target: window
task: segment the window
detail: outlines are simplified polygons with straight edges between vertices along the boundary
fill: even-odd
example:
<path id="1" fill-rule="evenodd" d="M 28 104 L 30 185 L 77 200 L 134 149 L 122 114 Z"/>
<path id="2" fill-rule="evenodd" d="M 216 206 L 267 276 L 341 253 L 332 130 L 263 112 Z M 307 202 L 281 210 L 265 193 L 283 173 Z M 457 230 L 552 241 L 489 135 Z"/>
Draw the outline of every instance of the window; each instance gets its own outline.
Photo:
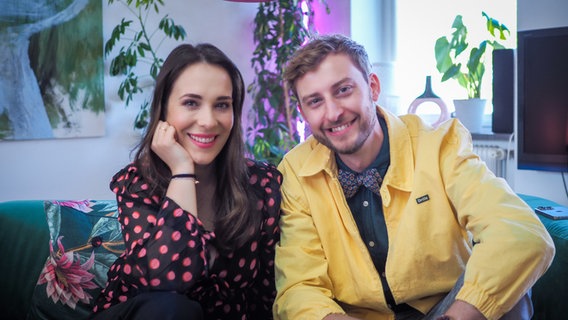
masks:
<path id="1" fill-rule="evenodd" d="M 487 0 L 471 1 L 439 0 L 422 1 L 408 0 L 384 0 L 378 9 L 375 1 L 352 0 L 351 5 L 352 37 L 370 49 L 369 55 L 381 80 L 383 94 L 387 97 L 383 101 L 384 107 L 398 114 L 404 114 L 413 100 L 424 92 L 426 76 L 431 75 L 433 90 L 446 104 L 451 113 L 454 109 L 452 100 L 466 98 L 464 90 L 452 79 L 442 83 L 440 74 L 437 70 L 434 53 L 434 44 L 438 37 L 451 34 L 451 25 L 456 15 L 461 14 L 469 32 L 468 37 L 471 46 L 477 46 L 486 33 L 485 20 L 481 13 L 483 11 L 508 27 L 511 33 L 507 41 L 501 42 L 508 48 L 516 48 L 516 0 L 491 1 Z M 485 54 L 486 69 L 481 92 L 481 97 L 488 100 L 485 114 L 492 114 L 492 77 L 491 54 Z M 419 113 L 439 113 L 438 108 L 430 108 L 426 105 L 419 108 Z M 369 18 L 369 11 L 379 14 Z M 383 22 L 368 22 L 372 19 Z M 395 31 L 389 33 L 389 28 Z"/>

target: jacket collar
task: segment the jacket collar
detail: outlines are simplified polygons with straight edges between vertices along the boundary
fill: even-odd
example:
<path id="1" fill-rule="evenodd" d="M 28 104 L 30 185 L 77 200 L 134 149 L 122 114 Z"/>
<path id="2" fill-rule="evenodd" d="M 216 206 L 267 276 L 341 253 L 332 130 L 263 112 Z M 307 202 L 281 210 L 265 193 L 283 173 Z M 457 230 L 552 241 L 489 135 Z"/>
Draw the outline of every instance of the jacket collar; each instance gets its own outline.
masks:
<path id="1" fill-rule="evenodd" d="M 300 170 L 299 173 L 300 176 L 311 176 L 316 174 L 321 171 L 325 171 L 329 175 L 335 177 L 337 176 L 337 165 L 335 159 L 331 150 L 322 144 L 317 141 L 312 135 L 304 142 L 312 145 L 311 151 L 306 159 L 304 164 Z"/>
<path id="2" fill-rule="evenodd" d="M 390 166 L 382 183 L 401 190 L 410 192 L 412 189 L 412 183 L 414 179 L 414 154 L 412 144 L 411 133 L 407 124 L 399 117 L 377 106 L 377 112 L 383 116 L 386 120 L 389 134 L 390 144 Z"/>

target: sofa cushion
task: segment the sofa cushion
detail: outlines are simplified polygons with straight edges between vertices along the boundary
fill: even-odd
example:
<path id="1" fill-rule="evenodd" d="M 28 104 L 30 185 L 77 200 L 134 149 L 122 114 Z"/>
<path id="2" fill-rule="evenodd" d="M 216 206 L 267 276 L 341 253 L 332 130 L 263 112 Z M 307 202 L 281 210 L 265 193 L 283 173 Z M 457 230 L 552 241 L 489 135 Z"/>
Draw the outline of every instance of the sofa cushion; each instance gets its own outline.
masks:
<path id="1" fill-rule="evenodd" d="M 50 253 L 41 272 L 34 291 L 28 319 L 86 319 L 91 311 L 94 301 L 106 283 L 108 270 L 111 265 L 124 250 L 124 245 L 119 224 L 116 201 L 44 201 L 44 208 L 50 235 L 49 245 Z"/>
<path id="2" fill-rule="evenodd" d="M 568 283 L 567 279 L 568 261 L 568 220 L 553 220 L 541 215 L 537 215 L 549 233 L 554 243 L 556 250 L 554 259 L 551 266 L 541 278 L 537 281 L 532 290 L 532 299 L 534 307 L 534 315 L 532 320 L 548 320 L 565 319 L 568 312 Z M 519 194 L 522 199 L 533 209 L 539 206 L 558 206 L 559 204 L 547 199 L 529 195 Z"/>

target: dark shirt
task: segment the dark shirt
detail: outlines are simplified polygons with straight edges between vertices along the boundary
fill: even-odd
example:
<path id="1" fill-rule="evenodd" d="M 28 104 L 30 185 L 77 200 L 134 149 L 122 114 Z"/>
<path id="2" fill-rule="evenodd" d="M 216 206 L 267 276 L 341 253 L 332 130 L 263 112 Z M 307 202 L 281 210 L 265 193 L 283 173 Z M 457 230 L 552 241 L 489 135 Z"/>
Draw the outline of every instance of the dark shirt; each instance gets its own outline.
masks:
<path id="1" fill-rule="evenodd" d="M 366 245 L 376 268 L 379 272 L 383 272 L 387 256 L 388 248 L 388 236 L 382 208 L 382 201 L 380 196 L 375 194 L 366 187 L 362 185 L 352 198 L 346 199 L 359 230 L 362 239 Z M 383 178 L 390 164 L 389 145 L 388 133 L 385 120 L 379 116 L 379 121 L 383 130 L 384 136 L 383 144 L 377 158 L 364 170 L 373 168 L 377 169 Z M 336 160 L 340 169 L 355 172 L 342 162 L 340 158 L 336 155 Z"/>
<path id="2" fill-rule="evenodd" d="M 388 251 L 388 235 L 382 207 L 382 202 L 381 197 L 362 185 L 355 194 L 355 195 L 347 200 L 350 209 L 358 228 L 360 235 L 368 250 L 382 283 L 386 301 L 393 310 L 398 311 L 406 310 L 407 306 L 397 308 L 385 275 L 385 268 Z M 390 148 L 387 126 L 384 118 L 379 117 L 379 122 L 384 135 L 383 143 L 380 152 L 374 161 L 365 170 L 374 168 L 378 170 L 381 176 L 384 177 L 390 164 L 390 156 L 389 152 Z M 344 163 L 341 160 L 337 155 L 335 155 L 339 169 L 355 172 Z"/>
<path id="3" fill-rule="evenodd" d="M 188 212 L 183 210 L 172 200 L 155 194 L 134 165 L 127 166 L 115 175 L 110 185 L 112 190 L 117 194 L 119 217 L 126 246 L 126 250 L 115 262 L 109 270 L 107 284 L 96 301 L 94 311 L 98 312 L 125 301 L 141 293 L 151 291 L 175 291 L 185 295 L 201 304 L 206 319 L 272 319 L 272 305 L 276 293 L 274 281 L 274 255 L 275 245 L 279 241 L 280 193 L 281 175 L 274 166 L 248 160 L 250 190 L 256 195 L 255 203 L 263 220 L 258 232 L 248 243 L 228 254 L 221 254 L 212 266 L 208 266 L 208 246 L 212 245 L 216 237 L 215 233 L 205 229 L 201 221 Z"/>

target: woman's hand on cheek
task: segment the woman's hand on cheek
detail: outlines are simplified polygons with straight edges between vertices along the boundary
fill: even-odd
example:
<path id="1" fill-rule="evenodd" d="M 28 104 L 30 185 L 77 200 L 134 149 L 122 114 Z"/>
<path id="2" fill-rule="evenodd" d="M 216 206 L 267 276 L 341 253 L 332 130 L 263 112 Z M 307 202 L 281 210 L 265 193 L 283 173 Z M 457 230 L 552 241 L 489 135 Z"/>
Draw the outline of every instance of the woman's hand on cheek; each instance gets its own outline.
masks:
<path id="1" fill-rule="evenodd" d="M 185 173 L 194 173 L 194 164 L 190 155 L 176 139 L 176 128 L 163 121 L 160 121 L 154 133 L 151 148 L 169 167 L 172 173 L 172 174 Z"/>

